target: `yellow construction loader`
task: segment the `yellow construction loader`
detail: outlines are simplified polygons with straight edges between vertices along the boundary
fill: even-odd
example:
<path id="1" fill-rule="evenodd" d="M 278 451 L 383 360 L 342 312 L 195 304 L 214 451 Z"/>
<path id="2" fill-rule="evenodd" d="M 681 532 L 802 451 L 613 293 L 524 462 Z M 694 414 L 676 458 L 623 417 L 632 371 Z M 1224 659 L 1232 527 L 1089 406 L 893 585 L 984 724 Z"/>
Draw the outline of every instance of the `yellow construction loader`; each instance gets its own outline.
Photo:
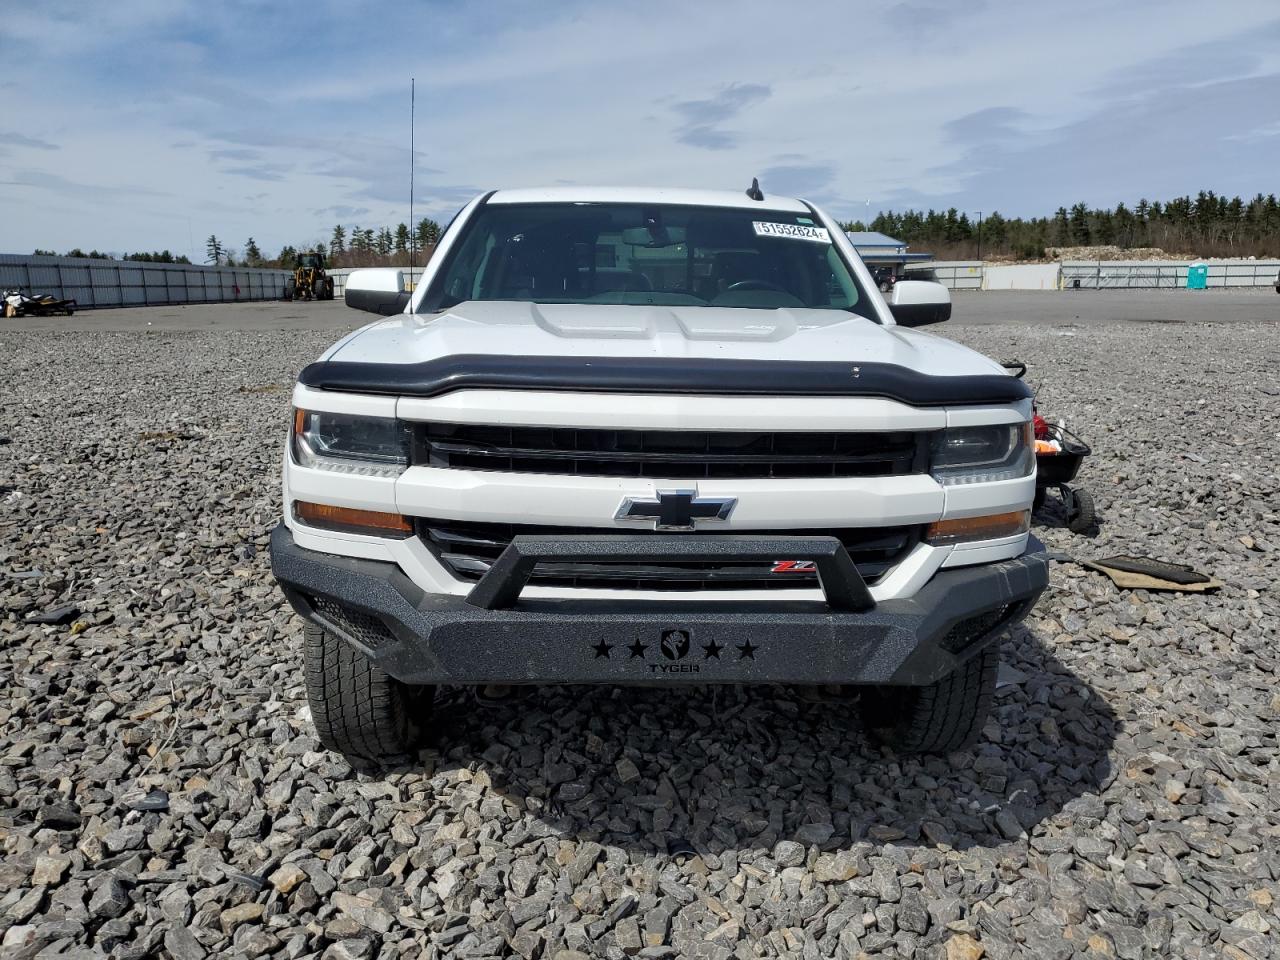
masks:
<path id="1" fill-rule="evenodd" d="M 286 280 L 283 300 L 332 300 L 334 296 L 334 281 L 325 271 L 324 257 L 322 253 L 313 251 L 299 254 L 296 260 L 293 277 Z"/>

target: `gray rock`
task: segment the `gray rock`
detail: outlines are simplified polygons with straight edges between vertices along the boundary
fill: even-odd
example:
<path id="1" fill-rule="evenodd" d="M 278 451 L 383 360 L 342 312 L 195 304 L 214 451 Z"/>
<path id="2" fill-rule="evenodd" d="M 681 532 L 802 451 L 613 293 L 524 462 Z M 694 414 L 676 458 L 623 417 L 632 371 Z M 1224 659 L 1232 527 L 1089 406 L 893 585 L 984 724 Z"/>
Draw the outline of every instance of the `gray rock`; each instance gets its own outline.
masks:
<path id="1" fill-rule="evenodd" d="M 592 869 L 604 850 L 599 844 L 592 841 L 586 841 L 580 845 L 572 860 L 565 869 L 565 874 L 571 883 L 575 886 L 581 883 Z"/>
<path id="2" fill-rule="evenodd" d="M 796 832 L 796 839 L 803 844 L 820 845 L 826 843 L 832 836 L 835 828 L 829 823 L 816 823 L 814 824 L 806 824 L 798 828 Z"/>
<path id="3" fill-rule="evenodd" d="M 902 891 L 898 908 L 897 923 L 899 928 L 917 934 L 923 934 L 927 932 L 930 921 L 930 915 L 924 898 L 916 888 L 909 888 Z"/>
<path id="4" fill-rule="evenodd" d="M 334 893 L 330 901 L 332 905 L 364 927 L 380 934 L 386 934 L 395 923 L 395 918 L 387 911 L 378 906 L 375 900 L 367 896 L 356 896 L 339 891 Z"/>
<path id="5" fill-rule="evenodd" d="M 950 894 L 927 899 L 926 907 L 933 924 L 944 927 L 960 919 L 963 914 L 963 905 L 959 897 Z"/>
<path id="6" fill-rule="evenodd" d="M 110 832 L 103 837 L 103 845 L 108 852 L 114 854 L 141 848 L 144 844 L 146 837 L 145 828 L 140 824 L 132 824 L 117 829 Z"/>
<path id="7" fill-rule="evenodd" d="M 615 940 L 619 948 L 629 956 L 638 953 L 644 945 L 636 918 L 628 918 L 621 921 L 615 929 Z"/>
<path id="8" fill-rule="evenodd" d="M 371 938 L 358 937 L 340 940 L 329 945 L 322 955 L 322 960 L 364 960 L 374 955 L 375 944 Z"/>
<path id="9" fill-rule="evenodd" d="M 805 862 L 806 854 L 805 847 L 800 843 L 789 840 L 781 840 L 774 846 L 773 857 L 778 864 L 784 867 L 799 866 Z"/>
<path id="10" fill-rule="evenodd" d="M 109 919 L 119 917 L 125 913 L 131 906 L 131 901 L 127 892 L 121 883 L 113 875 L 108 875 L 91 896 L 88 905 L 89 912 L 93 917 Z"/>
<path id="11" fill-rule="evenodd" d="M 886 903 L 896 903 L 901 897 L 901 886 L 899 878 L 893 867 L 889 863 L 881 862 L 872 867 L 872 883 L 877 896 Z"/>
<path id="12" fill-rule="evenodd" d="M 203 960 L 207 955 L 207 951 L 187 928 L 175 925 L 169 925 L 165 931 L 163 939 L 164 945 L 174 960 Z"/>
<path id="13" fill-rule="evenodd" d="M 71 804 L 58 802 L 47 804 L 41 807 L 38 815 L 40 823 L 44 826 L 56 830 L 64 830 L 79 829 L 82 822 L 82 818 L 78 808 Z"/>

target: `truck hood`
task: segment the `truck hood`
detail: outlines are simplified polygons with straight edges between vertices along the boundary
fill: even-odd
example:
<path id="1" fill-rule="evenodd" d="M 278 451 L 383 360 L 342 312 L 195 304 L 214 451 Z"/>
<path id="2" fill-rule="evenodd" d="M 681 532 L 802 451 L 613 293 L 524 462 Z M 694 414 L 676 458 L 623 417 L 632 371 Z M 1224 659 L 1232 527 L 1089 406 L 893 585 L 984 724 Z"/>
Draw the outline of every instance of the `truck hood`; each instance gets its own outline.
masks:
<path id="1" fill-rule="evenodd" d="M 350 363 L 415 364 L 455 355 L 719 359 L 797 361 L 816 360 L 890 364 L 933 375 L 956 376 L 1006 373 L 1000 365 L 982 355 L 945 338 L 902 327 L 887 326 L 846 311 L 809 309 L 763 309 L 572 304 L 539 304 L 516 301 L 467 302 L 437 315 L 405 314 L 371 324 L 334 345 L 321 359 Z"/>

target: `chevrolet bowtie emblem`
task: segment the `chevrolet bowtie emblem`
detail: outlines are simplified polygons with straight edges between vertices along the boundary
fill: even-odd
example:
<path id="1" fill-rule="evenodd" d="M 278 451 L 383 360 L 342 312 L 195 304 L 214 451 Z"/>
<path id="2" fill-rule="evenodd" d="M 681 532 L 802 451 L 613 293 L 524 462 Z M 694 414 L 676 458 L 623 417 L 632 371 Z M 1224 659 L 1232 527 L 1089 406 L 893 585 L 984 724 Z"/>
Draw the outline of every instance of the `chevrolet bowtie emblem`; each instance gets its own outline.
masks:
<path id="1" fill-rule="evenodd" d="M 721 522 L 727 520 L 736 504 L 736 498 L 699 497 L 696 491 L 680 490 L 676 491 L 658 491 L 656 499 L 625 498 L 614 515 L 616 520 L 628 522 L 651 523 L 654 529 L 660 531 L 693 531 L 699 522 Z"/>

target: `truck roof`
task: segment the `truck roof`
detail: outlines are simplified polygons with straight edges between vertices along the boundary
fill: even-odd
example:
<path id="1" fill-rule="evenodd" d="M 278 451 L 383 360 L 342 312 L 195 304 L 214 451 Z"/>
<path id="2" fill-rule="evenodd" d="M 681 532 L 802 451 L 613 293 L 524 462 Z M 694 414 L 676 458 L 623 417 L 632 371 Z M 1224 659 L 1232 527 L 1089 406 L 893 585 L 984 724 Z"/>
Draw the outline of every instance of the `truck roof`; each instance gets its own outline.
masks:
<path id="1" fill-rule="evenodd" d="M 809 208 L 799 199 L 766 194 L 763 201 L 751 200 L 744 191 L 683 189 L 677 188 L 555 186 L 551 187 L 498 190 L 487 200 L 488 204 L 558 203 L 656 203 L 692 206 L 712 206 L 800 212 L 808 212 Z"/>

